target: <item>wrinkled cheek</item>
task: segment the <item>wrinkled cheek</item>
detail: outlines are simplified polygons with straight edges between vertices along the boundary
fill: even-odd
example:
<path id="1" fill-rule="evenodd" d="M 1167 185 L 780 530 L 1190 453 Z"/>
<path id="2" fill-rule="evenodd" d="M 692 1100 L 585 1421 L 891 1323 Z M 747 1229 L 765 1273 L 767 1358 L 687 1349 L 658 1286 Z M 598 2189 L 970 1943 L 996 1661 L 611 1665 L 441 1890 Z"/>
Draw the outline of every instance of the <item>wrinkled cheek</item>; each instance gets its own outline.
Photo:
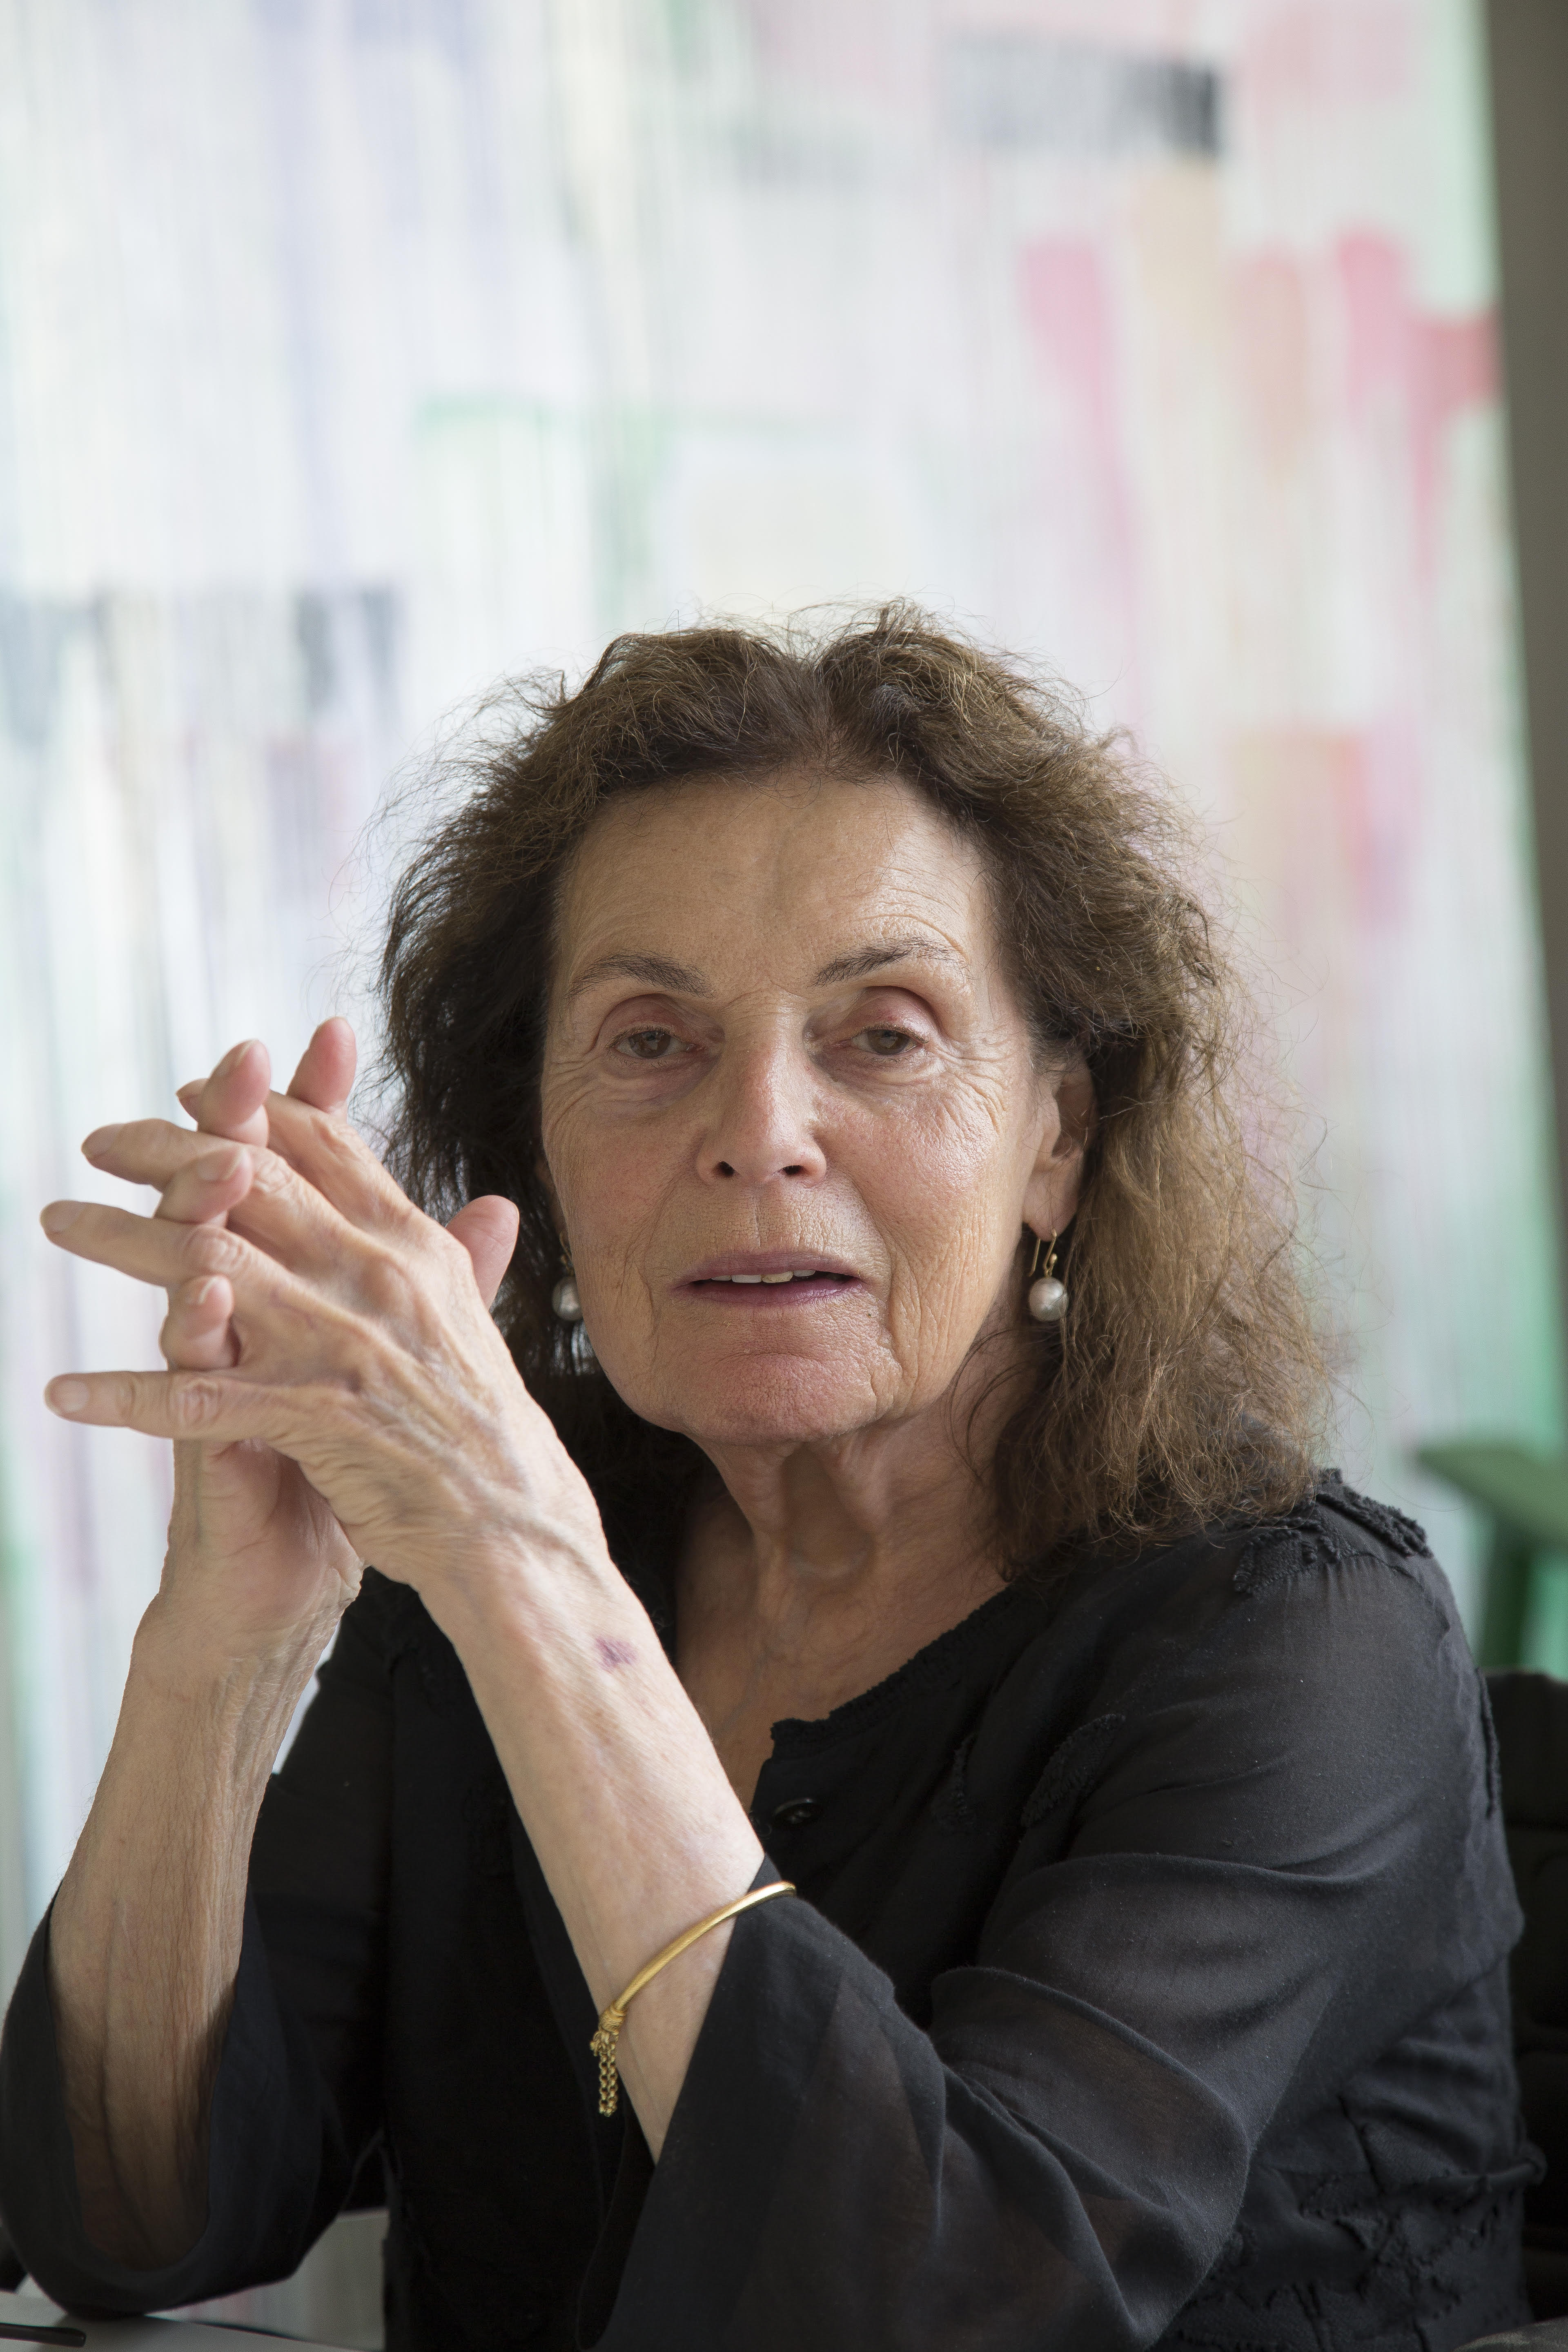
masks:
<path id="1" fill-rule="evenodd" d="M 558 1181 L 584 1297 L 606 1324 L 646 1335 L 650 1304 L 648 1286 L 642 1270 L 652 1259 L 658 1220 L 659 1202 L 637 1184 L 633 1174 L 621 1175 L 607 1154 L 584 1151 L 581 1158 L 567 1156 Z"/>
<path id="2" fill-rule="evenodd" d="M 647 1292 L 638 1285 L 624 1283 L 612 1288 L 601 1281 L 590 1282 L 584 1294 L 584 1327 L 601 1368 L 620 1394 L 636 1407 L 634 1390 L 646 1384 L 650 1371 L 658 1373 L 658 1329 L 649 1311 Z"/>
<path id="3" fill-rule="evenodd" d="M 932 1244 L 899 1286 L 889 1306 L 889 1337 L 893 1349 L 912 1373 L 918 1370 L 921 1387 L 943 1383 L 956 1372 L 992 1309 L 996 1290 L 995 1269 L 1006 1257 L 1005 1238 L 994 1230 L 993 1221 L 970 1202 L 945 1234 L 931 1236 Z"/>
<path id="4" fill-rule="evenodd" d="M 923 1285 L 910 1284 L 892 1303 L 883 1340 L 886 1359 L 897 1366 L 907 1391 L 925 1391 L 940 1381 L 952 1349 L 951 1333 L 952 1319 L 947 1285 L 933 1272 Z"/>

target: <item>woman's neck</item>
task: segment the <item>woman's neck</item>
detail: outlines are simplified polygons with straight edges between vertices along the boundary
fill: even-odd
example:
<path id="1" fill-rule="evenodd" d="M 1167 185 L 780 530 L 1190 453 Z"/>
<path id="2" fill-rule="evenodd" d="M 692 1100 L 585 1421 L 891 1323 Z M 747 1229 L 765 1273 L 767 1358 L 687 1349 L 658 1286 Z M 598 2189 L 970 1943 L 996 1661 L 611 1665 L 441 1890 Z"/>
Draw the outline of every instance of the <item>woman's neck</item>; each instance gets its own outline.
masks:
<path id="1" fill-rule="evenodd" d="M 818 1717 L 878 1683 L 1003 1588 L 986 1489 L 944 1416 L 940 1429 L 917 1423 L 800 1447 L 710 1447 L 718 1479 L 698 1500 L 689 1519 L 677 1580 L 678 1668 L 743 1801 L 750 1802 L 758 1769 L 771 1749 L 771 1726 L 783 1716 Z"/>
<path id="2" fill-rule="evenodd" d="M 721 1559 L 731 1602 L 767 1622 L 865 1602 L 887 1603 L 931 1587 L 992 1591 L 1000 1583 L 990 1487 L 994 1448 L 1029 1370 L 1022 1360 L 1009 1360 L 1005 1331 L 973 1350 L 953 1387 L 916 1413 L 893 1423 L 875 1422 L 846 1434 L 792 1443 L 702 1444 L 718 1478 L 692 1516 L 704 1548 Z"/>
<path id="3" fill-rule="evenodd" d="M 698 1506 L 725 1557 L 729 1572 L 747 1588 L 748 1606 L 766 1615 L 818 1605 L 834 1609 L 853 1594 L 913 1587 L 977 1568 L 988 1551 L 986 1495 L 972 1466 L 951 1438 L 915 1423 L 894 1433 L 861 1433 L 847 1440 L 787 1448 L 713 1448 L 709 1454 L 722 1484 Z"/>

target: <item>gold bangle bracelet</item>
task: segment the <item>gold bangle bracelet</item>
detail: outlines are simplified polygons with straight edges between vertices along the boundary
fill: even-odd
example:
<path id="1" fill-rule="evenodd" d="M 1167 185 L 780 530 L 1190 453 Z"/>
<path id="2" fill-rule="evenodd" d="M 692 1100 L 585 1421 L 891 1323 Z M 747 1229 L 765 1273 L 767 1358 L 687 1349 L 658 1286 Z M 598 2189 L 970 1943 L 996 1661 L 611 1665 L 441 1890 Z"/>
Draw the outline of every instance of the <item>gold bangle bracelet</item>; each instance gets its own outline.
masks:
<path id="1" fill-rule="evenodd" d="M 604 2117 L 616 2114 L 618 2098 L 618 2041 L 629 2002 L 658 1973 L 710 1930 L 759 1902 L 796 1891 L 793 1883 L 779 1881 L 753 1889 L 713 1911 L 665 1947 L 634 1978 L 618 1999 L 603 2011 L 590 2046 L 599 2063 L 599 2113 Z"/>

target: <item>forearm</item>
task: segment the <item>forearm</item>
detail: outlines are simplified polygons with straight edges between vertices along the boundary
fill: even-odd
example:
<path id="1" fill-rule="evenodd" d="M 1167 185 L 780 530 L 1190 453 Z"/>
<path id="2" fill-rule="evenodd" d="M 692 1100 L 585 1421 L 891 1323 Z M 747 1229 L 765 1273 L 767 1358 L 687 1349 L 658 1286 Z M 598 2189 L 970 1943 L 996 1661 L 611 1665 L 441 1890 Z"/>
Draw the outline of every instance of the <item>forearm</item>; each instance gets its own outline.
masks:
<path id="1" fill-rule="evenodd" d="M 132 2267 L 155 2268 L 179 2256 L 199 2234 L 205 2219 L 206 2112 L 240 1955 L 249 1844 L 277 1748 L 316 1662 L 310 1646 L 254 1662 L 193 1657 L 156 1601 L 139 1630 L 112 1748 L 90 1813 L 53 1908 L 50 1933 L 50 1991 L 85 2231 L 100 2251 Z"/>
<path id="2" fill-rule="evenodd" d="M 763 1852 L 691 1704 L 641 1606 L 607 1563 L 601 1572 L 548 1559 L 520 1562 L 513 1557 L 426 1600 L 460 1655 L 528 1832 L 598 2009 L 607 2006 L 654 1953 L 700 1917 L 748 1889 Z M 658 2154 L 731 1934 L 727 1925 L 712 1931 L 655 1979 L 632 2002 L 620 2042 L 622 2074 L 651 2148 Z"/>

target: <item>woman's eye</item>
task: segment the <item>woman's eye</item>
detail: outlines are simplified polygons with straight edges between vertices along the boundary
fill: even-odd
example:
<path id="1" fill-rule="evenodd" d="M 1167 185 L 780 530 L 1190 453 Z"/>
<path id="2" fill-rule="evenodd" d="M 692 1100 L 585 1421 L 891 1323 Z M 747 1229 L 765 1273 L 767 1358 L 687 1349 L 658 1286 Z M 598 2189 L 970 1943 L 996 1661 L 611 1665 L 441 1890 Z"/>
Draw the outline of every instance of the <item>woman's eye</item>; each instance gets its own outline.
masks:
<path id="1" fill-rule="evenodd" d="M 872 1054 L 884 1058 L 897 1057 L 918 1042 L 910 1033 L 894 1027 L 879 1025 L 867 1028 L 858 1033 L 855 1042 L 862 1044 Z"/>
<path id="2" fill-rule="evenodd" d="M 668 1058 L 679 1042 L 670 1031 L 657 1027 L 648 1027 L 623 1033 L 615 1042 L 614 1051 L 628 1056 L 646 1061 L 654 1061 Z"/>

